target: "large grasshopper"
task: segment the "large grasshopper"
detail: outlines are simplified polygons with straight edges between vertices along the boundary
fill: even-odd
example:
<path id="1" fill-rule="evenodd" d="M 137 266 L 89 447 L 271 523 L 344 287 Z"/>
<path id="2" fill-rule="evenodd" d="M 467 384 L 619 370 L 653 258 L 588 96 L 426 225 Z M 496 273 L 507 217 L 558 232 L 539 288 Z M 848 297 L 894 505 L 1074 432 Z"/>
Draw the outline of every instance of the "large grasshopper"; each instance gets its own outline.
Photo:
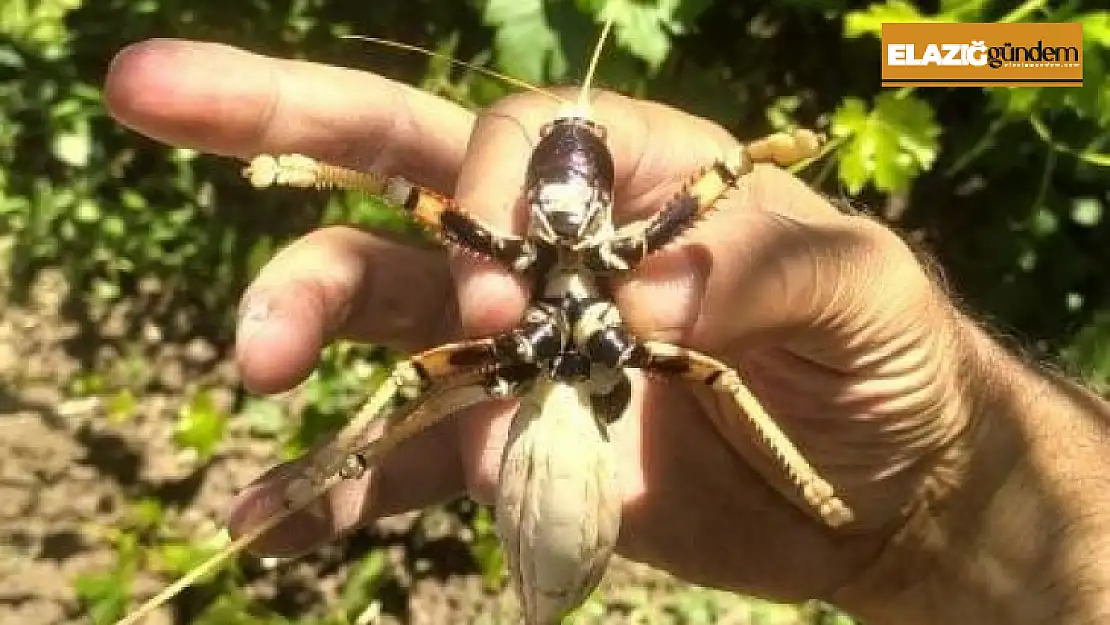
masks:
<path id="1" fill-rule="evenodd" d="M 616 461 L 606 441 L 606 425 L 621 416 L 630 399 L 629 371 L 638 370 L 707 387 L 729 401 L 755 434 L 760 448 L 796 491 L 794 499 L 832 528 L 851 522 L 853 514 L 748 391 L 737 372 L 708 355 L 670 344 L 637 340 L 628 330 L 605 288 L 607 277 L 632 271 L 648 256 L 675 241 L 760 162 L 786 166 L 818 153 L 818 136 L 806 130 L 776 134 L 744 144 L 691 177 L 685 187 L 648 220 L 616 229 L 613 219 L 614 166 L 604 128 L 590 119 L 588 86 L 610 25 L 606 23 L 577 102 L 565 101 L 553 120 L 543 128 L 528 163 L 524 194 L 529 220 L 523 236 L 496 231 L 447 198 L 400 178 L 336 167 L 299 155 L 259 155 L 243 172 L 255 187 L 283 186 L 350 189 L 378 195 L 395 204 L 441 240 L 494 260 L 533 284 L 531 303 L 516 329 L 498 335 L 439 346 L 401 361 L 349 424 L 305 459 L 301 475 L 288 484 L 283 512 L 264 520 L 119 623 L 135 623 L 156 607 L 341 482 L 361 476 L 392 449 L 416 433 L 463 408 L 494 399 L 519 398 L 502 465 L 497 505 L 498 526 L 529 625 L 555 623 L 584 600 L 601 579 L 616 540 L 621 500 L 615 477 Z M 559 497 L 567 482 L 577 497 Z"/>

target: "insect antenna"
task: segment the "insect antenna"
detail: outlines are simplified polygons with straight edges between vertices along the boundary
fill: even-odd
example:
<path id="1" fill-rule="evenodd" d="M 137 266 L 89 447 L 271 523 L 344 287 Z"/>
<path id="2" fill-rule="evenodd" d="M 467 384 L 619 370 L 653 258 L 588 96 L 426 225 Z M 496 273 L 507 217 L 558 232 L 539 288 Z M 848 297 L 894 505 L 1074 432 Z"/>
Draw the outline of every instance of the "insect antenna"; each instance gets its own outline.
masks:
<path id="1" fill-rule="evenodd" d="M 576 106 L 584 114 L 588 112 L 589 108 L 589 98 L 588 93 L 596 72 L 600 59 L 602 51 L 612 27 L 614 13 L 611 11 L 605 21 L 597 43 L 594 49 L 577 99 Z"/>
<path id="2" fill-rule="evenodd" d="M 386 39 L 361 35 L 344 35 L 340 38 L 357 40 L 383 46 L 390 47 L 421 54 L 446 61 L 454 65 L 471 70 L 492 78 L 498 79 L 508 84 L 537 93 L 563 104 L 570 104 L 567 100 L 549 91 L 517 78 L 497 72 L 486 67 L 460 60 L 453 57 L 417 46 Z"/>

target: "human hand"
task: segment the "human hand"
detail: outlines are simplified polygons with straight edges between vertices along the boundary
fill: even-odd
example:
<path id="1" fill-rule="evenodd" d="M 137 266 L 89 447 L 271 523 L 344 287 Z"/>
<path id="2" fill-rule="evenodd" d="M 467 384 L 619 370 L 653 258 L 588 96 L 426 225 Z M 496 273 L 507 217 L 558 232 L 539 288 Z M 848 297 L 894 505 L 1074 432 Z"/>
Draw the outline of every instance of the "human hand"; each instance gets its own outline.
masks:
<path id="1" fill-rule="evenodd" d="M 625 319 L 640 337 L 671 341 L 709 353 L 738 369 L 769 411 L 857 514 L 857 524 L 840 532 L 827 529 L 774 491 L 787 485 L 752 468 L 762 461 L 734 415 L 679 384 L 639 384 L 629 413 L 611 427 L 626 495 L 619 551 L 698 583 L 786 599 L 830 597 L 875 560 L 929 480 L 945 473 L 949 450 L 959 445 L 970 419 L 965 387 L 970 356 L 961 345 L 962 326 L 953 308 L 908 248 L 892 232 L 865 218 L 843 215 L 793 177 L 777 169 L 761 167 L 685 237 L 648 260 L 614 292 Z M 367 73 L 263 58 L 209 44 L 156 40 L 127 49 L 116 59 L 106 85 L 110 109 L 121 122 L 159 140 L 244 159 L 260 153 L 303 153 L 333 164 L 397 174 L 457 198 L 463 207 L 495 226 L 520 232 L 516 206 L 530 145 L 554 111 L 553 103 L 532 94 L 509 98 L 477 117 L 427 94 Z M 330 228 L 311 233 L 277 255 L 247 291 L 236 350 L 245 383 L 261 393 L 289 389 L 307 376 L 323 344 L 337 338 L 360 339 L 412 351 L 465 335 L 488 335 L 516 324 L 528 298 L 518 281 L 492 264 L 433 250 L 411 248 L 379 235 L 350 228 Z M 378 517 L 441 502 L 464 492 L 491 501 L 508 423 L 507 407 L 493 405 L 449 419 L 400 447 L 364 479 L 343 484 L 328 495 L 329 516 L 298 515 L 267 536 L 255 550 L 282 555 L 303 552 Z M 659 105 L 602 93 L 594 99 L 595 118 L 606 127 L 617 168 L 616 213 L 622 222 L 656 212 L 689 175 L 735 145 L 729 134 L 712 124 Z M 296 471 L 296 464 L 278 468 L 239 496 L 232 514 L 232 528 L 241 531 L 280 506 L 283 480 Z"/>

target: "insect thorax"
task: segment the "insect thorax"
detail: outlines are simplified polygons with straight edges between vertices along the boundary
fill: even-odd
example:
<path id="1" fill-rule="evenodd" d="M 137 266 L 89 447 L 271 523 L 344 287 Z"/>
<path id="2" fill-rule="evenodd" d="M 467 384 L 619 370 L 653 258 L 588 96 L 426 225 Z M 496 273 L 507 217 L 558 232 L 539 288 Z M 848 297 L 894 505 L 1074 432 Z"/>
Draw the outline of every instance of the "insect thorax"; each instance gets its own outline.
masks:
<path id="1" fill-rule="evenodd" d="M 611 206 L 614 177 L 613 157 L 605 143 L 605 129 L 580 114 L 560 115 L 544 128 L 527 167 L 526 198 L 530 212 L 528 240 L 548 245 L 553 253 L 553 262 L 541 275 L 536 295 L 519 328 L 501 339 L 497 348 L 503 361 L 535 368 L 535 373 L 568 382 L 593 380 L 619 367 L 618 359 L 631 347 L 631 339 L 624 334 L 617 309 L 603 291 L 595 274 L 584 262 L 584 253 L 611 237 L 614 231 Z M 614 327 L 622 332 L 620 337 L 614 335 Z"/>

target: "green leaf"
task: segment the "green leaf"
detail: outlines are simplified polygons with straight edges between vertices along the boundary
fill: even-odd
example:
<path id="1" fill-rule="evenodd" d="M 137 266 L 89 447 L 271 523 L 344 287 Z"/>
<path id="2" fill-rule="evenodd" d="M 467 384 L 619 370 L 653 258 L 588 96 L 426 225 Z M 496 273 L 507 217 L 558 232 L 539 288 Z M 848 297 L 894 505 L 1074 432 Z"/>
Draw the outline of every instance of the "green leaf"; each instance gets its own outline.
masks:
<path id="1" fill-rule="evenodd" d="M 26 64 L 24 58 L 16 48 L 6 45 L 0 47 L 0 67 L 5 67 L 12 70 L 23 70 Z"/>
<path id="2" fill-rule="evenodd" d="M 504 554 L 496 533 L 496 524 L 489 508 L 479 507 L 472 524 L 474 535 L 469 548 L 472 557 L 477 565 L 486 588 L 491 591 L 495 591 L 503 587 L 507 572 L 507 565 Z"/>
<path id="3" fill-rule="evenodd" d="M 671 44 L 670 38 L 671 33 L 681 29 L 682 25 L 676 19 L 675 13 L 682 3 L 674 0 L 611 0 L 605 4 L 597 18 L 603 20 L 612 16 L 615 36 L 620 45 L 638 58 L 646 62 L 651 70 L 656 70 L 662 64 L 670 50 Z"/>
<path id="4" fill-rule="evenodd" d="M 84 167 L 88 165 L 92 149 L 91 138 L 87 132 L 57 133 L 52 142 L 52 152 L 57 159 L 66 164 L 75 167 Z"/>
<path id="5" fill-rule="evenodd" d="M 100 394 L 106 392 L 108 387 L 108 382 L 104 374 L 94 371 L 90 372 L 77 374 L 69 383 L 69 391 L 73 396 L 80 397 L 87 397 Z"/>
<path id="6" fill-rule="evenodd" d="M 940 12 L 946 19 L 950 19 L 954 21 L 980 21 L 984 10 L 988 4 L 988 0 L 941 0 L 940 7 Z"/>
<path id="7" fill-rule="evenodd" d="M 175 443 L 182 448 L 194 450 L 202 461 L 210 458 L 223 438 L 226 429 L 227 415 L 216 406 L 210 393 L 202 391 L 194 395 L 190 401 L 179 410 L 174 436 Z"/>
<path id="8" fill-rule="evenodd" d="M 1025 118 L 1035 110 L 1037 106 L 1041 104 L 1044 88 L 1038 87 L 1008 87 L 1002 88 L 995 87 L 987 89 L 988 95 L 993 106 L 1003 111 L 1006 115 L 1017 118 Z"/>
<path id="9" fill-rule="evenodd" d="M 672 46 L 672 36 L 688 32 L 692 24 L 712 3 L 708 0 L 625 0 L 591 1 L 579 0 L 579 6 L 588 5 L 587 10 L 596 16 L 598 21 L 603 21 L 611 15 L 613 19 L 615 36 L 620 46 L 647 64 L 652 72 L 657 70 L 666 58 Z"/>
<path id="10" fill-rule="evenodd" d="M 371 551 L 358 563 L 347 577 L 340 600 L 341 608 L 349 615 L 357 615 L 374 601 L 380 589 L 389 579 L 388 559 L 385 549 L 376 549 Z"/>
<path id="11" fill-rule="evenodd" d="M 566 73 L 568 65 L 559 45 L 559 36 L 551 27 L 545 14 L 543 0 L 488 0 L 483 15 L 485 23 L 495 28 L 494 45 L 499 63 L 505 72 L 535 84 L 543 83 L 554 77 L 561 77 Z"/>
<path id="12" fill-rule="evenodd" d="M 159 571 L 173 575 L 178 576 L 188 573 L 227 545 L 229 537 L 225 530 L 198 542 L 167 542 L 152 548 L 151 554 L 154 559 L 154 564 Z M 214 579 L 222 572 L 234 566 L 234 560 L 228 560 L 201 578 L 202 583 L 208 582 Z"/>
<path id="13" fill-rule="evenodd" d="M 246 417 L 251 433 L 257 436 L 274 437 L 281 433 L 287 423 L 284 406 L 279 402 L 267 399 L 252 398 L 247 401 L 242 411 L 242 415 Z"/>
<path id="14" fill-rule="evenodd" d="M 114 623 L 125 615 L 129 599 L 132 576 L 130 571 L 122 568 L 106 573 L 81 574 L 74 581 L 75 593 L 79 602 L 84 606 L 91 622 L 95 625 Z"/>
<path id="15" fill-rule="evenodd" d="M 136 530 L 145 531 L 159 526 L 165 520 L 165 510 L 161 501 L 155 498 L 142 498 L 130 504 L 127 509 L 127 523 Z"/>
<path id="16" fill-rule="evenodd" d="M 931 167 L 936 157 L 939 146 L 940 127 L 929 104 L 911 95 L 892 92 L 885 92 L 879 95 L 872 110 L 868 111 L 865 104 L 857 98 L 846 98 L 834 114 L 831 132 L 845 142 L 838 152 L 840 178 L 852 194 L 858 193 L 869 182 L 880 190 L 889 192 L 906 189 L 914 177 Z"/>
<path id="17" fill-rule="evenodd" d="M 1078 21 L 1082 24 L 1084 40 L 1105 48 L 1110 48 L 1110 11 L 1101 11 L 1083 14 L 1078 17 Z"/>
<path id="18" fill-rule="evenodd" d="M 1102 204 L 1097 197 L 1086 197 L 1073 199 L 1071 216 L 1074 222 L 1083 226 L 1092 227 L 1098 225 L 1102 217 Z"/>
<path id="19" fill-rule="evenodd" d="M 138 539 L 132 532 L 121 532 L 115 539 L 116 562 L 113 568 L 109 571 L 80 574 L 74 579 L 74 590 L 78 600 L 84 607 L 90 621 L 96 625 L 114 623 L 124 615 L 128 606 L 134 574 L 139 556 Z"/>
<path id="20" fill-rule="evenodd" d="M 887 2 L 871 4 L 866 10 L 849 12 L 844 19 L 844 33 L 846 38 L 856 38 L 861 36 L 870 35 L 880 37 L 883 23 L 892 23 L 946 21 L 929 18 L 921 14 L 913 4 L 904 0 L 888 0 Z"/>
<path id="21" fill-rule="evenodd" d="M 106 409 L 109 421 L 115 424 L 123 423 L 129 420 L 133 416 L 137 406 L 137 399 L 134 394 L 130 389 L 124 389 L 117 392 L 108 398 Z"/>
<path id="22" fill-rule="evenodd" d="M 218 595 L 200 614 L 190 621 L 190 625 L 291 625 L 291 621 L 254 603 L 246 593 L 241 591 L 229 591 Z M 314 621 L 307 619 L 296 621 L 300 625 L 311 625 Z"/>
<path id="23" fill-rule="evenodd" d="M 1042 206 L 1036 209 L 1030 217 L 1028 223 L 1028 227 L 1031 234 L 1038 238 L 1043 238 L 1057 233 L 1059 229 L 1059 220 L 1054 212 Z"/>

